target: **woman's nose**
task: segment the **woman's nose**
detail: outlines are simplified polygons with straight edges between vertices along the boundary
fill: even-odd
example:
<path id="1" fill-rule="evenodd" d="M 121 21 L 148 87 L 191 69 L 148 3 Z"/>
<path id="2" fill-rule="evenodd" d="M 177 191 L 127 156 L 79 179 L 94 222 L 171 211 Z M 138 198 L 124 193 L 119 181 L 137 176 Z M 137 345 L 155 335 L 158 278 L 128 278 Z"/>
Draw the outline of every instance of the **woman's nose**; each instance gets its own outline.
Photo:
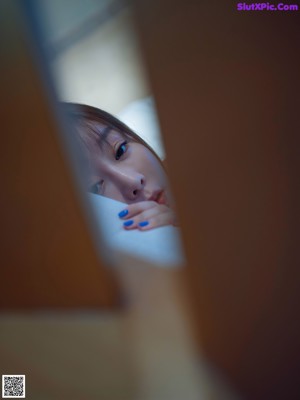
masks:
<path id="1" fill-rule="evenodd" d="M 139 174 L 136 175 L 131 177 L 124 188 L 125 192 L 125 196 L 130 200 L 137 200 L 140 196 L 144 187 L 145 183 L 145 179 L 143 175 Z"/>
<path id="2" fill-rule="evenodd" d="M 145 179 L 144 175 L 134 171 L 127 171 L 123 170 L 116 176 L 117 180 L 116 182 L 126 200 L 131 201 L 138 200 L 141 195 L 143 189 L 145 185 Z"/>
<path id="3" fill-rule="evenodd" d="M 141 176 L 137 177 L 136 181 L 131 189 L 129 189 L 130 195 L 132 189 L 132 194 L 134 197 L 138 196 L 138 195 L 142 190 L 144 186 L 144 177 Z"/>

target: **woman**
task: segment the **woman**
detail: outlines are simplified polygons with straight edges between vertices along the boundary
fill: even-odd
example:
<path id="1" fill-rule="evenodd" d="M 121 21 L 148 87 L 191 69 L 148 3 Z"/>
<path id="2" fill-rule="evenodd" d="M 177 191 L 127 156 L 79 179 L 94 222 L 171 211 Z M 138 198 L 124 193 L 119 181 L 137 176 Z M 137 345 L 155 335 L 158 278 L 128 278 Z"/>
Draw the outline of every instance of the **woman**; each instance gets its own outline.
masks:
<path id="1" fill-rule="evenodd" d="M 127 126 L 110 114 L 99 109 L 90 106 L 71 103 L 65 103 L 64 106 L 76 136 L 79 141 L 86 167 L 86 187 L 88 191 L 126 203 L 128 206 L 119 212 L 118 217 L 122 219 L 124 228 L 128 230 L 134 229 L 147 230 L 166 225 L 176 225 L 175 213 L 172 208 L 172 200 L 165 170 L 161 161 L 149 145 L 145 142 Z"/>

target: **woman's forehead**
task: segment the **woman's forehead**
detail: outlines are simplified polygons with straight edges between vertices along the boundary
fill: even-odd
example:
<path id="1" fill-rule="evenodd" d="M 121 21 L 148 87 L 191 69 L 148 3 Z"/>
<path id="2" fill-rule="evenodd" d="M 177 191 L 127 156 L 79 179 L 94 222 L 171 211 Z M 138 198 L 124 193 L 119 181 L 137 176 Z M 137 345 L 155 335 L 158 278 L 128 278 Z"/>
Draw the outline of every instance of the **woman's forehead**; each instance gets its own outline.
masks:
<path id="1" fill-rule="evenodd" d="M 112 144 L 116 141 L 125 137 L 125 134 L 122 132 L 118 130 L 113 127 L 106 127 L 105 131 L 103 133 L 103 140 L 108 143 L 111 144 Z"/>
<path id="2" fill-rule="evenodd" d="M 100 125 L 88 132 L 84 140 L 88 152 L 93 154 L 93 155 L 102 153 L 103 154 L 110 152 L 114 148 L 118 142 L 122 141 L 126 136 L 124 133 L 112 126 L 104 125 Z"/>
<path id="3" fill-rule="evenodd" d="M 107 142 L 109 138 L 109 140 L 113 140 L 117 138 L 126 136 L 124 132 L 121 131 L 117 128 L 112 125 L 105 123 L 97 122 L 93 124 L 92 129 L 98 135 L 101 140 Z"/>

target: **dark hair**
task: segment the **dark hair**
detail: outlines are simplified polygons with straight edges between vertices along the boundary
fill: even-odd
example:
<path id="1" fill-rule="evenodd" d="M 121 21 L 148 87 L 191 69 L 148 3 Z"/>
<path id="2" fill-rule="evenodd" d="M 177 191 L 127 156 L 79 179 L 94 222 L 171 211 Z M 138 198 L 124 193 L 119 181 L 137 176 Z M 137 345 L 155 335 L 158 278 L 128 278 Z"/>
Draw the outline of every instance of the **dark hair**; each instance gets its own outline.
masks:
<path id="1" fill-rule="evenodd" d="M 89 150 L 93 148 L 95 144 L 98 144 L 100 148 L 105 140 L 105 131 L 107 127 L 114 128 L 131 141 L 139 143 L 143 145 L 151 151 L 162 164 L 160 159 L 153 149 L 138 135 L 124 123 L 109 113 L 95 107 L 76 103 L 62 103 L 63 110 L 64 110 L 71 128 L 76 135 L 81 144 Z"/>

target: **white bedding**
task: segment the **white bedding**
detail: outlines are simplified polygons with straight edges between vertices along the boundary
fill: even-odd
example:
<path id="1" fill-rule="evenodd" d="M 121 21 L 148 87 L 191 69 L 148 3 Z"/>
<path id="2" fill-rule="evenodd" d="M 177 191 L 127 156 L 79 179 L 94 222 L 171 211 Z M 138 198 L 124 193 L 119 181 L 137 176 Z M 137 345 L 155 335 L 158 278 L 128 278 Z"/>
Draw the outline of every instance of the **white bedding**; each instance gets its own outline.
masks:
<path id="1" fill-rule="evenodd" d="M 122 121 L 147 142 L 161 159 L 165 159 L 165 151 L 163 143 L 160 132 L 159 124 L 156 112 L 154 101 L 152 97 L 148 97 L 143 99 L 137 100 L 131 103 L 121 111 L 117 117 Z"/>
<path id="2" fill-rule="evenodd" d="M 124 230 L 123 225 L 123 221 L 118 217 L 118 213 L 126 207 L 126 204 L 98 195 L 88 194 L 90 201 L 96 219 L 96 223 L 99 224 L 105 246 L 109 248 L 114 255 L 118 254 L 127 253 L 137 258 L 162 266 L 178 266 L 184 264 L 179 229 L 172 226 L 166 226 L 147 231 L 132 230 L 128 231 Z"/>

